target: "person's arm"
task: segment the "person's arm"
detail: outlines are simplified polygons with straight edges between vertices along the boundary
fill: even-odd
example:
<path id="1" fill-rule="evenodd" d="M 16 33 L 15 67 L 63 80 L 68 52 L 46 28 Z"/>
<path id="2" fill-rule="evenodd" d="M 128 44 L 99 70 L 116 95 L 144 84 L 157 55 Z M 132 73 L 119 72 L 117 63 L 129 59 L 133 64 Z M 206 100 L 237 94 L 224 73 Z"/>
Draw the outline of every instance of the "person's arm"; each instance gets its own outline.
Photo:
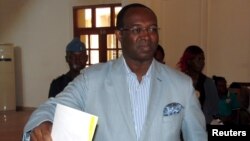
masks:
<path id="1" fill-rule="evenodd" d="M 84 110 L 84 106 L 85 102 L 84 102 L 86 90 L 86 86 L 85 79 L 83 75 L 81 75 L 66 87 L 64 91 L 61 93 L 55 98 L 51 98 L 37 108 L 32 114 L 25 126 L 24 131 L 23 137 L 23 141 L 29 141 L 31 133 L 33 134 L 34 129 L 37 127 L 38 129 L 36 130 L 41 131 L 40 128 L 45 126 L 41 123 L 48 121 L 52 123 L 53 121 L 55 111 L 57 103 L 59 103 L 66 106 L 80 110 Z M 46 132 L 47 135 L 50 132 Z"/>
<path id="2" fill-rule="evenodd" d="M 203 111 L 204 111 L 207 125 L 211 124 L 211 122 L 213 122 L 215 116 L 216 118 L 219 114 L 219 97 L 218 92 L 216 86 L 214 82 L 211 78 L 207 78 L 204 85 L 206 95 L 206 99 L 205 102 L 206 100 L 205 104 L 206 103 L 203 108 L 204 108 Z"/>
<path id="3" fill-rule="evenodd" d="M 43 104 L 38 107 L 32 114 L 29 119 L 24 128 L 23 139 L 23 141 L 30 141 L 30 136 L 34 129 L 44 122 L 48 122 L 52 123 L 53 121 L 54 114 L 56 105 L 55 103 L 53 104 L 52 104 L 54 100 L 51 100 L 54 98 L 50 99 Z"/>
<path id="4" fill-rule="evenodd" d="M 192 87 L 192 83 L 190 83 L 190 85 L 188 89 L 186 94 L 188 95 L 186 99 L 187 100 L 186 103 L 187 103 L 184 108 L 185 112 L 185 117 L 184 115 L 182 130 L 183 136 L 185 141 L 207 141 L 206 123 L 204 115 L 201 109 L 200 103 L 199 102 L 195 94 L 195 92 L 193 88 Z"/>

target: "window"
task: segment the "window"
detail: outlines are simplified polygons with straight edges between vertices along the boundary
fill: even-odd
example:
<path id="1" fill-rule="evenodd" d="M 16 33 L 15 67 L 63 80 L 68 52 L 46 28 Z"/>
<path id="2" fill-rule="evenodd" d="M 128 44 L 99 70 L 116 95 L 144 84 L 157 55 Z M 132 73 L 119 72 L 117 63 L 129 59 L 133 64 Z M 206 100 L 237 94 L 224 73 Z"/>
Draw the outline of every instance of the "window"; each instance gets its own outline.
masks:
<path id="1" fill-rule="evenodd" d="M 118 58 L 121 54 L 121 46 L 117 39 L 116 38 L 115 33 L 116 17 L 118 13 L 121 9 L 121 4 L 110 4 L 106 5 L 85 6 L 81 6 L 73 7 L 74 33 L 74 37 L 78 37 L 86 44 L 87 52 L 89 56 L 87 64 L 88 66 L 94 64 L 101 62 L 106 62 L 110 60 Z"/>

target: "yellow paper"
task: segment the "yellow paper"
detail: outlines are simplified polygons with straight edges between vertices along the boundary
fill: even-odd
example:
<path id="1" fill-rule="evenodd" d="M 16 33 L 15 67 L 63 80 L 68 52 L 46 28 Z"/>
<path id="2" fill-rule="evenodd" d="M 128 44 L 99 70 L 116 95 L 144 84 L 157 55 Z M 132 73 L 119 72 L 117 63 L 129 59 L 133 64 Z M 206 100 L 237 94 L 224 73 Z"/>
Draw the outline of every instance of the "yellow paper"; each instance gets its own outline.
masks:
<path id="1" fill-rule="evenodd" d="M 58 104 L 56 108 L 55 116 L 54 118 L 52 130 L 52 137 L 53 141 L 92 141 L 93 137 L 96 127 L 98 119 L 98 117 L 94 115 L 84 112 L 75 109 L 59 104 Z"/>

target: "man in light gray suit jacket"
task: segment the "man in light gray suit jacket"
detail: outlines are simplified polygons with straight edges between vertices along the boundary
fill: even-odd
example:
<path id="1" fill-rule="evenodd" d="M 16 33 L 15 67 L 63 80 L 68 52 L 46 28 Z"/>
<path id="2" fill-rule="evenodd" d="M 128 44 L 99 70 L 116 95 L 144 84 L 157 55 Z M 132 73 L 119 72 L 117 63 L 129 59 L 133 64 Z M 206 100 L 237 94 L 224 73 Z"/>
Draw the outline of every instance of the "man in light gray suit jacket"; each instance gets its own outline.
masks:
<path id="1" fill-rule="evenodd" d="M 154 53 L 158 44 L 158 36 L 157 17 L 151 9 L 141 4 L 131 4 L 122 8 L 117 17 L 117 29 L 116 34 L 122 46 L 123 55 L 119 59 L 100 64 L 94 65 L 83 70 L 81 74 L 77 77 L 58 95 L 54 98 L 52 98 L 37 108 L 31 116 L 24 129 L 23 140 L 48 141 L 52 140 L 51 135 L 51 131 L 56 105 L 58 103 L 99 116 L 98 123 L 93 141 L 180 141 L 180 133 L 182 132 L 185 141 L 207 141 L 207 133 L 205 127 L 205 120 L 198 101 L 195 95 L 191 79 L 184 74 L 158 62 L 154 58 Z"/>

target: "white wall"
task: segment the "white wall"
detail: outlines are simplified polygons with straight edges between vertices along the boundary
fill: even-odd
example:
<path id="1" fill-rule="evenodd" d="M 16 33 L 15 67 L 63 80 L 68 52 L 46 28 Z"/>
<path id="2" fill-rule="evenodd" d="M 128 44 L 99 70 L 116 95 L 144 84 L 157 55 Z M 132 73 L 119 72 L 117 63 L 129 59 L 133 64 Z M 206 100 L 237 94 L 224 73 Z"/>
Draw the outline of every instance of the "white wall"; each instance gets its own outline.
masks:
<path id="1" fill-rule="evenodd" d="M 206 66 L 205 73 L 210 76 L 214 74 L 225 76 L 229 82 L 236 81 L 250 82 L 250 37 L 250 0 L 215 0 L 217 1 L 206 0 L 141 0 L 141 2 L 153 8 L 157 14 L 159 21 L 160 29 L 160 41 L 166 52 L 166 62 L 174 68 L 186 46 L 193 44 L 201 45 L 206 53 Z M 66 72 L 68 68 L 64 60 L 66 44 L 73 38 L 72 11 L 72 6 L 79 5 L 86 5 L 108 3 L 120 3 L 118 2 L 129 3 L 134 0 L 41 0 L 0 0 L 0 43 L 10 42 L 16 44 L 17 60 L 17 105 L 27 107 L 36 107 L 47 99 L 49 87 L 51 80 L 61 74 Z"/>
<path id="2" fill-rule="evenodd" d="M 72 8 L 73 5 L 84 4 L 93 4 L 93 0 L 16 0 L 0 0 L 0 20 L 1 18 L 0 27 L 0 42 L 4 43 L 8 42 L 13 43 L 17 46 L 17 76 L 17 106 L 34 107 L 40 104 L 46 100 L 48 96 L 49 85 L 52 79 L 66 72 L 68 68 L 64 58 L 65 54 L 65 48 L 67 44 L 73 37 Z M 111 1 L 103 0 L 101 1 L 96 1 L 96 3 L 111 3 Z"/>
<path id="3" fill-rule="evenodd" d="M 250 82 L 250 7 L 250 0 L 217 0 L 215 1 L 209 1 L 209 11 L 208 44 L 209 48 L 208 53 L 209 60 L 208 61 L 208 73 L 211 74 L 224 75 L 229 81 L 237 81 Z"/>
<path id="4" fill-rule="evenodd" d="M 51 79 L 59 74 L 64 73 L 67 67 L 64 60 L 64 51 L 65 45 L 70 39 L 72 36 L 71 25 L 71 8 L 68 1 L 44 0 L 40 1 L 40 0 L 11 0 L 7 2 L 6 6 L 10 6 L 12 8 L 8 8 L 8 12 L 2 19 L 7 19 L 2 23 L 1 30 L 0 41 L 14 43 L 20 50 L 18 62 L 22 64 L 21 68 L 22 73 L 20 79 L 16 81 L 18 86 L 23 85 L 17 88 L 17 105 L 24 105 L 28 107 L 36 106 L 42 102 L 47 98 L 49 85 Z"/>

